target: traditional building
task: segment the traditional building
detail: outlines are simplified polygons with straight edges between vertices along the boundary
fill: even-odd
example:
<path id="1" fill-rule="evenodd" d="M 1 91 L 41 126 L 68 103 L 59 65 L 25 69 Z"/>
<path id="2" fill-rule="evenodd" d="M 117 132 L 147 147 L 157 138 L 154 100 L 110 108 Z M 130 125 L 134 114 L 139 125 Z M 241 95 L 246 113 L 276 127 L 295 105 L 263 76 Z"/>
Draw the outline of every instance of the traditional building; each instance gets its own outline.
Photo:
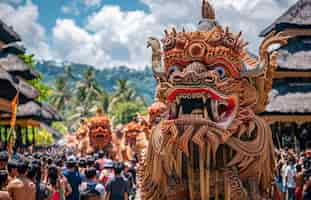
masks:
<path id="1" fill-rule="evenodd" d="M 299 147 L 303 149 L 311 144 L 311 0 L 300 0 L 291 7 L 280 17 L 272 24 L 260 33 L 260 36 L 266 38 L 270 35 L 277 35 L 289 37 L 287 44 L 283 45 L 276 50 L 277 54 L 276 63 L 277 66 L 273 74 L 273 81 L 272 90 L 269 96 L 270 100 L 265 112 L 262 114 L 271 125 L 274 133 L 275 143 L 279 146 Z"/>
<path id="2" fill-rule="evenodd" d="M 15 144 L 19 147 L 33 144 L 35 140 L 34 136 L 37 129 L 40 128 L 48 129 L 48 131 L 52 133 L 54 137 L 58 138 L 61 136 L 54 130 L 50 126 L 53 121 L 59 121 L 62 119 L 55 110 L 48 105 L 36 101 L 35 99 L 41 94 L 30 84 L 28 82 L 39 77 L 39 74 L 36 72 L 21 59 L 20 60 L 19 55 L 24 54 L 25 50 L 18 42 L 22 41 L 19 36 L 12 28 L 8 26 L 0 20 L 0 128 L 0 140 L 4 142 L 5 147 L 7 144 L 7 137 L 10 130 L 10 126 L 12 107 L 11 103 L 18 92 L 19 93 L 18 98 L 19 105 L 18 107 L 16 117 L 16 139 Z M 31 136 L 29 137 L 29 132 Z"/>

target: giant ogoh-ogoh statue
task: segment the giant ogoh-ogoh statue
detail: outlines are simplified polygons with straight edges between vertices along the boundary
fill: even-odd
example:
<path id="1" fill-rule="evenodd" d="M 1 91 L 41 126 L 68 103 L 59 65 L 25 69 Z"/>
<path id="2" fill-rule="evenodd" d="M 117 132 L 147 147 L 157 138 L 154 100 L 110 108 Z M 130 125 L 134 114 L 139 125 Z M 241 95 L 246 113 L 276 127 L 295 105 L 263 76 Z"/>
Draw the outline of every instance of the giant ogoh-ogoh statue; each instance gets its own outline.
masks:
<path id="1" fill-rule="evenodd" d="M 199 23 L 197 31 L 191 32 L 184 31 L 179 32 L 174 28 L 170 31 L 165 31 L 165 36 L 162 43 L 154 37 L 149 37 L 148 46 L 152 48 L 152 68 L 157 81 L 156 100 L 161 105 L 165 104 L 168 109 L 159 114 L 160 120 L 154 121 L 148 145 L 141 145 L 138 175 L 139 179 L 139 197 L 144 200 L 195 200 L 199 199 L 206 200 L 211 198 L 220 199 L 221 195 L 225 199 L 260 199 L 270 188 L 274 173 L 274 149 L 270 127 L 256 113 L 263 112 L 268 100 L 268 93 L 271 89 L 272 83 L 272 73 L 275 66 L 275 54 L 268 53 L 268 48 L 271 44 L 278 43 L 285 44 L 287 38 L 280 35 L 271 35 L 264 40 L 260 47 L 260 56 L 258 60 L 248 54 L 245 48 L 247 44 L 242 38 L 241 32 L 237 34 L 231 33 L 228 27 L 223 28 L 217 23 L 214 10 L 208 2 L 204 0 L 202 7 L 202 19 Z"/>

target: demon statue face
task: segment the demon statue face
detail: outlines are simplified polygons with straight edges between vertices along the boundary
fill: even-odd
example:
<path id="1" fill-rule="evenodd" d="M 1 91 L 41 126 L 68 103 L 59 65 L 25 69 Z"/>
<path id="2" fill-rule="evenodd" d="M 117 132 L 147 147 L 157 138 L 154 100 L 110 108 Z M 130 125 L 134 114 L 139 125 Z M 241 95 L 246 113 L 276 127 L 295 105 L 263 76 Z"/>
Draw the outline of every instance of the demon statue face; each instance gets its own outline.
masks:
<path id="1" fill-rule="evenodd" d="M 270 60 L 276 56 L 270 56 L 267 50 L 269 45 L 275 43 L 285 43 L 284 38 L 270 38 L 264 41 L 260 48 L 260 60 L 249 55 L 245 48 L 247 43 L 243 41 L 241 33 L 235 34 L 230 32 L 228 28 L 221 27 L 215 20 L 215 13 L 209 3 L 204 0 L 202 7 L 202 19 L 199 24 L 199 30 L 194 32 L 178 31 L 174 28 L 170 31 L 165 31 L 165 36 L 161 43 L 154 37 L 149 37 L 148 46 L 152 48 L 152 64 L 154 75 L 158 83 L 156 90 L 156 102 L 162 105 L 164 111 L 154 120 L 152 132 L 147 150 L 141 150 L 146 157 L 140 162 L 141 190 L 141 198 L 146 200 L 161 199 L 179 199 L 204 200 L 222 196 L 226 199 L 260 199 L 270 186 L 273 177 L 274 165 L 272 136 L 270 128 L 256 113 L 262 111 L 267 102 L 267 93 L 271 88 L 271 71 Z"/>
<path id="2" fill-rule="evenodd" d="M 89 120 L 88 125 L 89 131 L 90 145 L 95 147 L 101 149 L 105 148 L 108 144 L 111 144 L 112 139 L 112 135 L 109 118 L 100 114 L 97 114 L 97 116 L 93 117 Z"/>
<path id="3" fill-rule="evenodd" d="M 143 127 L 139 124 L 135 122 L 129 122 L 131 123 L 127 124 L 123 130 L 125 139 L 125 144 L 132 148 L 135 148 L 136 144 L 137 136 L 143 131 Z"/>

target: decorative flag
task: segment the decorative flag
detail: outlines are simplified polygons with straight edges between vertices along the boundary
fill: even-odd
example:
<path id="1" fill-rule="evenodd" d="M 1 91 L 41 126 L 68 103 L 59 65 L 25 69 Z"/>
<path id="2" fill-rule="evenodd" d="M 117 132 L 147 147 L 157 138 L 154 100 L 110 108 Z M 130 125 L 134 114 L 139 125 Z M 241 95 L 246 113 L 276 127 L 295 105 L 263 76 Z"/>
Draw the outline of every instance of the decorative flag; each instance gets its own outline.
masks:
<path id="1" fill-rule="evenodd" d="M 15 137 L 15 129 L 16 119 L 18 104 L 19 94 L 19 90 L 11 103 L 12 112 L 10 126 L 10 130 L 8 138 L 8 145 L 7 150 L 10 158 L 12 156 L 13 152 L 13 148 Z"/>
<path id="2" fill-rule="evenodd" d="M 11 128 L 15 127 L 16 121 L 17 110 L 18 106 L 19 92 L 19 90 L 11 103 L 12 110 L 11 123 L 10 122 Z"/>

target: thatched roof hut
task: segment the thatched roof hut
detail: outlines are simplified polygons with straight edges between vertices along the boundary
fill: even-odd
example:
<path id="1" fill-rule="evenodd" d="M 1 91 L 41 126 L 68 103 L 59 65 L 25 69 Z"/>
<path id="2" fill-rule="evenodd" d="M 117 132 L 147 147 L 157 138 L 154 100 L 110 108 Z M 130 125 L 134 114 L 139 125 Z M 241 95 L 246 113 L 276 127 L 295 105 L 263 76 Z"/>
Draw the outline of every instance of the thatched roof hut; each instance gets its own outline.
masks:
<path id="1" fill-rule="evenodd" d="M 49 105 L 34 101 L 30 101 L 24 104 L 20 104 L 18 107 L 17 118 L 20 119 L 30 119 L 46 123 L 46 124 L 50 124 L 55 121 L 61 121 L 62 119 L 55 109 L 50 106 Z M 3 113 L 5 114 L 0 115 L 2 119 L 10 119 L 10 114 L 7 114 Z"/>
<path id="2" fill-rule="evenodd" d="M 26 80 L 31 80 L 35 79 L 39 77 L 39 73 L 38 73 L 33 70 L 22 60 L 17 56 L 12 54 L 9 54 L 9 55 L 3 58 L 0 58 L 0 67 L 1 67 L 12 75 L 20 77 Z"/>
<path id="3" fill-rule="evenodd" d="M 291 7 L 272 24 L 261 32 L 260 36 L 265 37 L 269 34 L 275 34 L 282 32 L 290 38 L 286 44 L 275 50 L 277 53 L 277 66 L 273 74 L 273 81 L 272 90 L 269 96 L 270 100 L 265 112 L 261 114 L 271 125 L 274 135 L 277 139 L 279 145 L 284 146 L 284 141 L 288 140 L 286 145 L 297 146 L 299 142 L 301 149 L 305 149 L 309 140 L 311 145 L 311 134 L 302 134 L 305 133 L 311 133 L 311 0 L 298 0 L 298 2 Z"/>
<path id="4" fill-rule="evenodd" d="M 275 30 L 278 32 L 283 30 L 289 27 L 289 26 L 293 28 L 310 28 L 311 26 L 311 16 L 310 12 L 311 8 L 311 0 L 298 0 L 295 4 L 288 9 L 285 13 L 278 18 L 270 25 L 262 31 L 260 32 L 260 36 L 263 37 L 267 36 L 271 31 Z"/>
<path id="5" fill-rule="evenodd" d="M 21 39 L 19 35 L 13 30 L 13 28 L 4 23 L 1 19 L 0 21 L 0 39 L 3 43 L 8 44 L 14 42 L 21 41 Z"/>
<path id="6" fill-rule="evenodd" d="M 21 45 L 17 43 L 12 43 L 2 46 L 0 57 L 4 57 L 10 54 L 17 55 L 25 54 L 26 49 Z"/>
<path id="7" fill-rule="evenodd" d="M 21 103 L 25 103 L 29 101 L 38 97 L 39 96 L 39 92 L 32 86 L 23 80 L 19 78 L 16 78 L 10 75 L 7 71 L 0 67 L 0 97 L 1 97 L 9 101 L 12 101 L 16 95 L 18 90 L 20 92 L 19 101 Z"/>

